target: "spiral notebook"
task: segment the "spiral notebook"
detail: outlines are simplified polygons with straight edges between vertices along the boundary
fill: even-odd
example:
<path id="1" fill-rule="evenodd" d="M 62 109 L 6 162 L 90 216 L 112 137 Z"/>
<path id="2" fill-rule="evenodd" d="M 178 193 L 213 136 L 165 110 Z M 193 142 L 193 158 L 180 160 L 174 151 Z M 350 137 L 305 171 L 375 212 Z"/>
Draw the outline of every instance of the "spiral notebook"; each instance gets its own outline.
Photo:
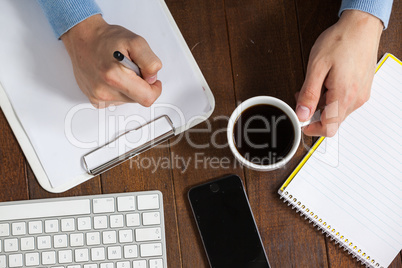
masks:
<path id="1" fill-rule="evenodd" d="M 61 192 L 69 189 L 163 141 L 188 129 L 205 120 L 212 114 L 215 104 L 213 95 L 164 1 L 160 0 L 123 0 L 117 1 L 97 0 L 106 21 L 111 24 L 120 25 L 144 37 L 163 64 L 163 68 L 157 74 L 163 85 L 162 94 L 151 107 L 144 107 L 135 103 L 131 103 L 99 110 L 94 108 L 79 88 L 74 77 L 71 61 L 62 42 L 56 38 L 37 1 L 27 0 L 1 0 L 0 5 L 1 14 L 0 19 L 0 105 L 38 181 L 43 188 L 51 192 Z M 112 51 L 110 55 L 103 56 L 113 58 Z"/>
<path id="2" fill-rule="evenodd" d="M 370 100 L 350 115 L 341 125 L 337 135 L 331 138 L 320 138 L 279 190 L 282 199 L 303 215 L 315 226 L 364 264 L 369 267 L 388 267 L 402 248 L 402 166 L 401 162 L 402 142 L 402 110 L 402 62 L 390 54 L 386 54 L 378 64 L 372 87 Z"/>

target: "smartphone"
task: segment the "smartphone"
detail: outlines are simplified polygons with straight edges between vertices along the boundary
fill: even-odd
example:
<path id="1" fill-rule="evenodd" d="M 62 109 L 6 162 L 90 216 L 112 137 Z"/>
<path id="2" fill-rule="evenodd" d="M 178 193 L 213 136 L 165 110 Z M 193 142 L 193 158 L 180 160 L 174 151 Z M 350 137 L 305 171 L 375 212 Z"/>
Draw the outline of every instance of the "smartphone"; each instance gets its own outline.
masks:
<path id="1" fill-rule="evenodd" d="M 265 268 L 270 267 L 247 197 L 241 179 L 235 175 L 232 175 L 216 180 L 191 188 L 188 193 L 188 196 L 191 206 L 202 240 L 211 267 L 216 268 L 238 267 L 245 268 Z"/>

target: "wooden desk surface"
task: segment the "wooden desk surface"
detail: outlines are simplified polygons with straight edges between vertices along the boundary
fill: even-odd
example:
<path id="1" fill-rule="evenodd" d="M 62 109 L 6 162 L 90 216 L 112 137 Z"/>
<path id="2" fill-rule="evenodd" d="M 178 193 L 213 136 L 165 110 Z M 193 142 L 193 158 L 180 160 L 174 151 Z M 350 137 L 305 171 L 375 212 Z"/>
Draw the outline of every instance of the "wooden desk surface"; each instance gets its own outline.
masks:
<path id="1" fill-rule="evenodd" d="M 63 194 L 51 194 L 42 189 L 37 182 L 2 112 L 0 114 L 0 201 L 18 200 L 159 189 L 164 195 L 168 263 L 169 267 L 208 267 L 206 256 L 186 197 L 188 189 L 192 186 L 229 173 L 237 174 L 243 179 L 268 257 L 273 267 L 360 267 L 355 260 L 309 224 L 280 200 L 277 190 L 306 152 L 302 145 L 291 162 L 286 167 L 276 171 L 260 173 L 233 165 L 234 157 L 226 145 L 226 133 L 222 131 L 213 136 L 214 131 L 226 128 L 227 119 L 239 102 L 256 95 L 270 95 L 280 98 L 295 107 L 294 93 L 301 88 L 311 47 L 320 33 L 336 21 L 340 1 L 266 0 L 165 0 L 217 100 L 215 110 L 209 121 L 196 127 L 201 131 L 187 135 L 191 141 L 206 148 L 194 149 L 185 138 L 178 142 L 171 140 L 168 146 L 156 148 L 141 155 L 140 158 L 168 161 L 164 168 L 155 169 L 152 163 L 149 168 L 138 168 L 138 161 L 127 162 Z M 402 59 L 402 1 L 395 0 L 389 28 L 383 33 L 378 58 L 388 51 Z M 213 159 L 229 159 L 230 165 L 225 168 L 214 168 Z M 401 252 L 390 267 L 402 267 Z M 191 159 L 187 169 L 178 159 Z M 312 139 L 305 136 L 305 142 L 311 146 Z M 213 147 L 212 143 L 219 144 L 222 148 Z M 209 123 L 212 131 L 207 131 Z"/>

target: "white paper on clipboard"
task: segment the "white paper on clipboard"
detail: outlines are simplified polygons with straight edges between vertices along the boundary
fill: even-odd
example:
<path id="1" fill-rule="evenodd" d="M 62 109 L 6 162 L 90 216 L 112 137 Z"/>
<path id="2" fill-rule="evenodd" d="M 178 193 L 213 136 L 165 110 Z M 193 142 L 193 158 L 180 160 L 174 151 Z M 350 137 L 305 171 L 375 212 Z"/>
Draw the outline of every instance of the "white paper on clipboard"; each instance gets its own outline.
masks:
<path id="1" fill-rule="evenodd" d="M 0 18 L 0 35 L 3 39 L 0 43 L 0 104 L 41 186 L 51 192 L 63 192 L 93 177 L 86 172 L 82 163 L 82 156 L 107 143 L 128 130 L 137 128 L 163 116 L 168 116 L 174 127 L 174 135 L 178 134 L 208 118 L 212 113 L 215 104 L 213 95 L 163 0 L 119 0 L 119 6 L 113 1 L 101 0 L 97 1 L 103 12 L 103 16 L 108 23 L 120 25 L 144 37 L 163 64 L 163 68 L 158 74 L 158 79 L 162 81 L 163 87 L 162 94 L 153 106 L 146 108 L 136 104 L 126 104 L 108 109 L 99 110 L 92 108 L 86 97 L 79 89 L 74 77 L 70 60 L 62 42 L 55 37 L 41 9 L 36 1 L 26 0 L 5 0 L 0 2 L 0 9 L 3 14 Z M 125 146 L 130 146 L 129 140 Z"/>

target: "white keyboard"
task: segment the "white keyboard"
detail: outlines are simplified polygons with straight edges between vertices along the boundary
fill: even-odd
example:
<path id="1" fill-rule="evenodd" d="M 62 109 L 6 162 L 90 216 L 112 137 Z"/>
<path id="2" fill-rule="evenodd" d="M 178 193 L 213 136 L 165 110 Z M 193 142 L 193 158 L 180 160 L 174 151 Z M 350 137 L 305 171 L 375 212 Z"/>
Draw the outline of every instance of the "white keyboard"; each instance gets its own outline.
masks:
<path id="1" fill-rule="evenodd" d="M 7 202 L 0 203 L 0 268 L 27 267 L 80 268 L 167 268 L 166 247 L 162 193 L 158 191 L 123 193 L 23 201 Z"/>

